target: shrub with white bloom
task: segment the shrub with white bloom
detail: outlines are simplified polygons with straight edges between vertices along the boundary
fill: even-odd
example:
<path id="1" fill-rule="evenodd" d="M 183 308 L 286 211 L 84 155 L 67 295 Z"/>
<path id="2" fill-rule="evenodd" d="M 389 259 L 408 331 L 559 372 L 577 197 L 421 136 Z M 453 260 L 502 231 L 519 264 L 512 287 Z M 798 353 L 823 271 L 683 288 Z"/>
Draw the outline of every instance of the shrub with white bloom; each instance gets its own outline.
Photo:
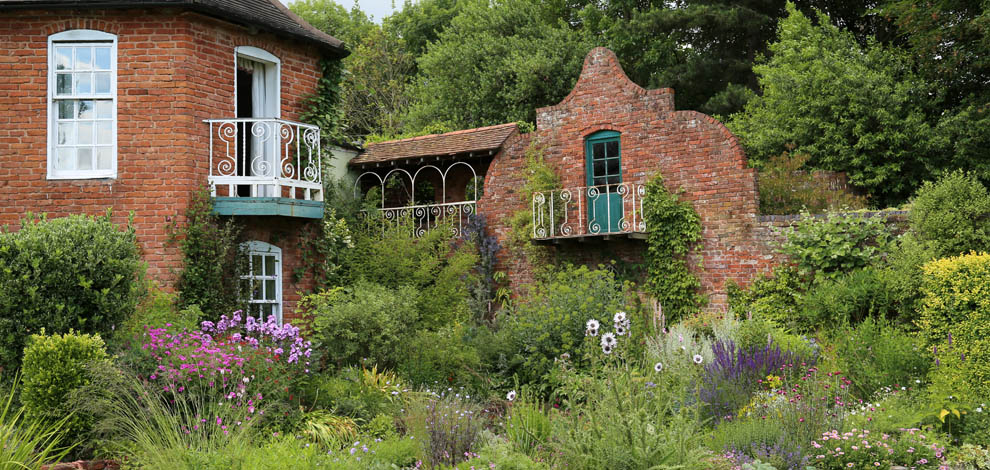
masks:
<path id="1" fill-rule="evenodd" d="M 695 354 L 693 357 L 693 361 L 697 364 L 701 364 L 703 361 L 703 357 L 699 354 Z"/>
<path id="2" fill-rule="evenodd" d="M 657 362 L 654 367 L 654 371 L 658 373 L 660 373 L 663 369 L 663 365 L 661 362 Z"/>
<path id="3" fill-rule="evenodd" d="M 506 396 L 506 399 L 511 402 L 512 400 L 513 402 L 516 397 L 516 391 L 514 390 L 511 391 L 510 390 Z"/>

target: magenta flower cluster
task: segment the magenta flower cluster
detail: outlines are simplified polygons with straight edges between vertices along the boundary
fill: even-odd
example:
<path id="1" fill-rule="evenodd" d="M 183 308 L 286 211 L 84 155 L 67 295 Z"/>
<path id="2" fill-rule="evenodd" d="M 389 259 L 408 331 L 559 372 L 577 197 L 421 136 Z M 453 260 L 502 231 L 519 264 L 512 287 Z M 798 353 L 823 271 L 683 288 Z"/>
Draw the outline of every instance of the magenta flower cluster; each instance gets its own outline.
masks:
<path id="1" fill-rule="evenodd" d="M 215 337 L 228 336 L 231 341 L 238 342 L 244 341 L 249 346 L 255 349 L 265 348 L 277 357 L 284 355 L 286 346 L 289 352 L 287 362 L 291 364 L 298 362 L 302 358 L 308 359 L 312 352 L 311 343 L 301 338 L 299 328 L 287 323 L 279 326 L 275 315 L 270 315 L 265 322 L 259 322 L 253 317 L 247 317 L 242 324 L 242 311 L 237 311 L 229 318 L 223 314 L 217 324 L 206 320 L 201 324 L 202 332 Z"/>

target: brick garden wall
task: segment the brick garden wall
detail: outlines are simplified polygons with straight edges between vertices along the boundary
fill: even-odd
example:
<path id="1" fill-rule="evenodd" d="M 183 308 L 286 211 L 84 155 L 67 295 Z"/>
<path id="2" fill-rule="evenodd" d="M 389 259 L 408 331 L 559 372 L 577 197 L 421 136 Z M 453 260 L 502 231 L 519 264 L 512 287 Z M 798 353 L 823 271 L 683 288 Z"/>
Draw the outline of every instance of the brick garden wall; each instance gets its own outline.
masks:
<path id="1" fill-rule="evenodd" d="M 708 309 L 718 311 L 726 309 L 725 282 L 731 280 L 745 286 L 756 274 L 767 271 L 779 260 L 767 242 L 773 238 L 771 227 L 758 221 L 758 196 L 755 170 L 747 167 L 745 156 L 736 138 L 716 119 L 694 111 L 675 111 L 673 89 L 645 90 L 628 79 L 610 49 L 596 48 L 587 55 L 582 73 L 571 93 L 559 104 L 537 110 L 537 129 L 506 144 L 493 161 L 486 178 L 485 195 L 479 203 L 479 213 L 486 214 L 493 234 L 506 246 L 509 228 L 506 222 L 517 210 L 530 211 L 529 203 L 521 200 L 518 191 L 525 181 L 521 169 L 525 162 L 524 151 L 533 141 L 544 147 L 545 160 L 559 173 L 563 188 L 585 186 L 585 138 L 598 131 L 611 130 L 621 132 L 622 182 L 643 184 L 659 171 L 670 191 L 683 191 L 682 198 L 690 202 L 701 217 L 703 242 L 689 261 L 701 279 L 703 292 L 711 299 Z M 591 263 L 614 259 L 620 262 L 640 261 L 646 246 L 643 240 L 612 240 L 583 242 L 563 240 L 552 248 L 560 257 Z M 526 260 L 510 250 L 502 250 L 497 268 L 506 271 L 516 290 L 531 280 L 531 269 Z"/>
<path id="2" fill-rule="evenodd" d="M 319 53 L 314 46 L 264 33 L 251 33 L 248 29 L 195 13 L 169 8 L 145 9 L 18 10 L 0 13 L 0 42 L 6 50 L 0 56 L 0 223 L 16 231 L 20 217 L 28 211 L 55 217 L 81 213 L 100 214 L 112 207 L 115 221 L 123 226 L 133 211 L 137 237 L 152 277 L 168 288 L 174 281 L 174 272 L 181 267 L 181 252 L 167 244 L 166 219 L 177 218 L 180 224 L 193 192 L 207 183 L 209 129 L 202 119 L 234 117 L 234 47 L 255 45 L 281 58 L 281 95 L 282 119 L 299 120 L 304 98 L 315 91 L 320 74 Z M 94 29 L 118 36 L 118 178 L 101 180 L 47 180 L 47 41 L 50 34 L 73 29 Z M 276 244 L 283 248 L 285 278 L 283 288 L 288 313 L 295 292 L 308 287 L 308 281 L 293 285 L 290 274 L 298 259 L 297 240 L 287 235 Z M 247 231 L 267 241 L 274 232 L 295 233 L 300 222 L 277 217 L 265 220 L 245 219 Z"/>

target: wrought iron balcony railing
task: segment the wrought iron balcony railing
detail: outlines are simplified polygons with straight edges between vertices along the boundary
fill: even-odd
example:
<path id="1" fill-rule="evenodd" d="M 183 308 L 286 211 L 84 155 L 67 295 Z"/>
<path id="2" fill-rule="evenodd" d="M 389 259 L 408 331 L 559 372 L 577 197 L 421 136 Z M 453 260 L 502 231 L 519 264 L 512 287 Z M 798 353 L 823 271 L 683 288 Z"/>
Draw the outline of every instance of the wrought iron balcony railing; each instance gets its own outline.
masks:
<path id="1" fill-rule="evenodd" d="M 411 222 L 414 233 L 417 237 L 424 235 L 428 230 L 439 228 L 443 226 L 450 230 L 453 236 L 458 237 L 463 235 L 465 226 L 468 222 L 470 217 L 476 214 L 476 201 L 457 202 L 419 205 L 379 209 L 382 218 L 384 223 L 394 222 L 407 219 Z"/>
<path id="2" fill-rule="evenodd" d="M 321 165 L 320 130 L 318 126 L 278 119 L 259 118 L 205 119 L 210 127 L 210 166 L 209 181 L 213 197 L 253 197 L 286 198 L 313 201 L 323 201 L 323 191 Z"/>
<path id="3" fill-rule="evenodd" d="M 533 239 L 550 239 L 625 234 L 638 234 L 645 233 L 647 229 L 645 221 L 642 216 L 642 206 L 646 191 L 645 185 L 635 182 L 609 185 L 578 187 L 539 192 L 534 195 L 532 201 Z"/>

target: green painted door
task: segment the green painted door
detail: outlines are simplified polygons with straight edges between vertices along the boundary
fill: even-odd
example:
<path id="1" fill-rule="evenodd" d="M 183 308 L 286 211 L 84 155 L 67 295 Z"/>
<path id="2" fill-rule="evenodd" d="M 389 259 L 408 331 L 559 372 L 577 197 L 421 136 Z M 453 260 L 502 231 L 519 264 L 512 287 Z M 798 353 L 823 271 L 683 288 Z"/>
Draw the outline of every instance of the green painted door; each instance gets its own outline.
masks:
<path id="1" fill-rule="evenodd" d="M 601 233 L 618 232 L 623 214 L 622 198 L 618 191 L 618 185 L 622 183 L 621 169 L 620 142 L 619 133 L 614 131 L 600 131 L 588 137 L 586 141 L 586 172 L 588 189 L 584 192 L 587 198 L 588 216 L 588 233 Z"/>

